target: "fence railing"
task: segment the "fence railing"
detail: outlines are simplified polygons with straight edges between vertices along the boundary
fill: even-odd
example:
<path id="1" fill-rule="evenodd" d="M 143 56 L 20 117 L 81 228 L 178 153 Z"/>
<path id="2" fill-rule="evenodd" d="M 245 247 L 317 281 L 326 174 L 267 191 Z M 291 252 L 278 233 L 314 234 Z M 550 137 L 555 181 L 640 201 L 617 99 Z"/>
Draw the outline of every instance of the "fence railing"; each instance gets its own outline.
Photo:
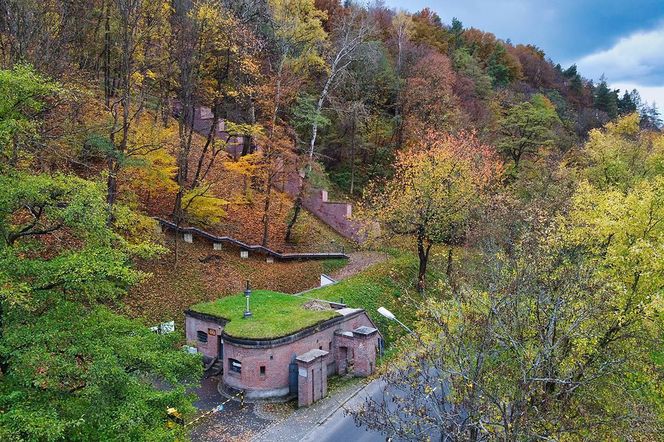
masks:
<path id="1" fill-rule="evenodd" d="M 243 250 L 261 253 L 275 258 L 281 260 L 314 260 L 337 259 L 349 259 L 348 255 L 344 253 L 343 246 L 341 252 L 310 252 L 282 253 L 261 245 L 252 245 L 228 236 L 218 236 L 195 227 L 186 227 L 178 226 L 172 222 L 158 217 L 154 217 L 162 226 L 173 230 L 177 233 L 187 233 L 198 236 L 214 243 L 226 243 L 231 244 Z"/>

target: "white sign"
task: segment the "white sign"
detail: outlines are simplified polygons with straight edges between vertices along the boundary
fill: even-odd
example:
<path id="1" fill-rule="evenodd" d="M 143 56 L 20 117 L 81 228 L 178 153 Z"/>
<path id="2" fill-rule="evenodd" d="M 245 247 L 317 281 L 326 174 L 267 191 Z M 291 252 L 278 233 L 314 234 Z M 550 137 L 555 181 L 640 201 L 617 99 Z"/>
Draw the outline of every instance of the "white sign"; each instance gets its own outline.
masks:
<path id="1" fill-rule="evenodd" d="M 162 323 L 156 326 L 150 327 L 150 330 L 158 334 L 166 334 L 171 333 L 175 331 L 175 325 L 174 321 L 170 321 L 168 322 Z"/>
<path id="2" fill-rule="evenodd" d="M 185 351 L 191 354 L 196 354 L 198 351 L 196 347 L 189 346 L 185 345 L 183 348 L 185 349 Z"/>
<path id="3" fill-rule="evenodd" d="M 336 281 L 330 277 L 324 274 L 321 274 L 320 277 L 320 287 L 322 287 L 336 283 L 338 281 Z"/>
<path id="4" fill-rule="evenodd" d="M 299 368 L 298 372 L 300 377 L 304 377 L 304 378 L 308 377 L 308 373 L 306 368 Z"/>

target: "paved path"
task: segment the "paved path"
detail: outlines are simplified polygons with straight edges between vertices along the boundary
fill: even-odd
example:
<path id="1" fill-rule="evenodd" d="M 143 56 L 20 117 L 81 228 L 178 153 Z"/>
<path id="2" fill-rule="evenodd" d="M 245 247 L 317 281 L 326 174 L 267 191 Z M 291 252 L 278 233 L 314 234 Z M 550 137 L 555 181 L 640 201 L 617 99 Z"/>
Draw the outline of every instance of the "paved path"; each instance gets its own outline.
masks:
<path id="1" fill-rule="evenodd" d="M 330 274 L 332 278 L 338 281 L 347 278 L 363 271 L 373 265 L 385 261 L 390 256 L 385 253 L 373 251 L 359 251 L 349 253 L 349 261 L 344 267 Z"/>
<path id="2" fill-rule="evenodd" d="M 367 397 L 371 397 L 378 400 L 383 394 L 384 382 L 379 379 L 371 382 L 353 396 L 345 403 L 321 421 L 299 440 L 306 442 L 333 442 L 342 441 L 365 442 L 384 442 L 386 439 L 385 435 L 379 432 L 368 429 L 362 426 L 357 426 L 353 418 L 348 412 L 358 410 L 364 403 Z"/>
<path id="3" fill-rule="evenodd" d="M 385 441 L 385 437 L 379 433 L 368 431 L 355 425 L 352 416 L 346 415 L 345 410 L 356 409 L 363 404 L 367 395 L 382 395 L 382 381 L 377 380 L 366 384 L 352 384 L 307 408 L 299 409 L 286 418 L 270 426 L 253 438 L 253 442 L 262 442 L 333 441 L 337 442 L 356 441 Z"/>

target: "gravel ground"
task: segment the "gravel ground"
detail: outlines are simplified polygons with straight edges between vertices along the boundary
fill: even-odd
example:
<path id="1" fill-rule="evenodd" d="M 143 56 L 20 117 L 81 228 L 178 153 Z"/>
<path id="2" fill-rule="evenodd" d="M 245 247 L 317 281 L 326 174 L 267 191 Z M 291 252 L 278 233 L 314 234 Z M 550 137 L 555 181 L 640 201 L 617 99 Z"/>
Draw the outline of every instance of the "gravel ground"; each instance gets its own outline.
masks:
<path id="1" fill-rule="evenodd" d="M 194 425 L 190 434 L 192 441 L 205 442 L 244 441 L 250 440 L 252 436 L 271 424 L 277 417 L 269 419 L 269 414 L 256 412 L 256 404 L 248 403 L 243 405 L 240 401 L 235 400 L 227 401 L 227 397 L 221 395 L 217 389 L 219 378 L 213 377 L 202 380 L 200 388 L 195 391 L 199 398 L 194 404 L 203 414 L 222 403 L 226 402 L 222 411 L 210 414 L 202 418 Z"/>

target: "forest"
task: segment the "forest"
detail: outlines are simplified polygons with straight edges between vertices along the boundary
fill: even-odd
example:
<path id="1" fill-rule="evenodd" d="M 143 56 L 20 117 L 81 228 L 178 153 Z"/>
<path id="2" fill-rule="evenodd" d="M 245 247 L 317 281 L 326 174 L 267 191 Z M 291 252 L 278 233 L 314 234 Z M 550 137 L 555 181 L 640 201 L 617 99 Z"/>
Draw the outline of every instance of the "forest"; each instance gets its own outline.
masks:
<path id="1" fill-rule="evenodd" d="M 166 425 L 165 409 L 175 407 L 185 415 L 195 414 L 190 388 L 199 382 L 203 369 L 200 359 L 181 350 L 182 334 L 157 335 L 147 328 L 157 320 L 180 319 L 186 304 L 212 298 L 217 282 L 196 281 L 197 289 L 163 286 L 196 267 L 178 236 L 166 237 L 154 217 L 282 251 L 329 251 L 343 245 L 350 250 L 379 251 L 409 265 L 380 273 L 397 290 L 376 290 L 376 299 L 402 313 L 416 333 L 389 331 L 392 357 L 380 370 L 384 380 L 409 392 L 401 397 L 368 402 L 355 416 L 357 422 L 403 440 L 424 440 L 434 434 L 457 441 L 511 440 L 661 440 L 664 429 L 664 135 L 658 107 L 641 99 L 639 91 L 611 89 L 607 78 L 586 79 L 575 65 L 561 66 L 537 46 L 511 43 L 453 18 L 448 23 L 428 8 L 414 13 L 389 8 L 379 0 L 367 4 L 335 0 L 0 0 L 0 441 L 188 440 L 187 428 Z M 311 189 L 327 189 L 330 200 L 352 203 L 354 219 L 366 226 L 359 245 L 330 230 L 304 206 Z M 277 264 L 261 289 L 305 290 L 304 264 Z M 219 293 L 239 293 L 250 270 L 235 268 Z M 295 191 L 285 192 L 285 181 L 297 175 Z M 209 110 L 208 126 L 199 127 L 201 110 Z M 391 412 L 395 400 L 403 412 Z"/>

